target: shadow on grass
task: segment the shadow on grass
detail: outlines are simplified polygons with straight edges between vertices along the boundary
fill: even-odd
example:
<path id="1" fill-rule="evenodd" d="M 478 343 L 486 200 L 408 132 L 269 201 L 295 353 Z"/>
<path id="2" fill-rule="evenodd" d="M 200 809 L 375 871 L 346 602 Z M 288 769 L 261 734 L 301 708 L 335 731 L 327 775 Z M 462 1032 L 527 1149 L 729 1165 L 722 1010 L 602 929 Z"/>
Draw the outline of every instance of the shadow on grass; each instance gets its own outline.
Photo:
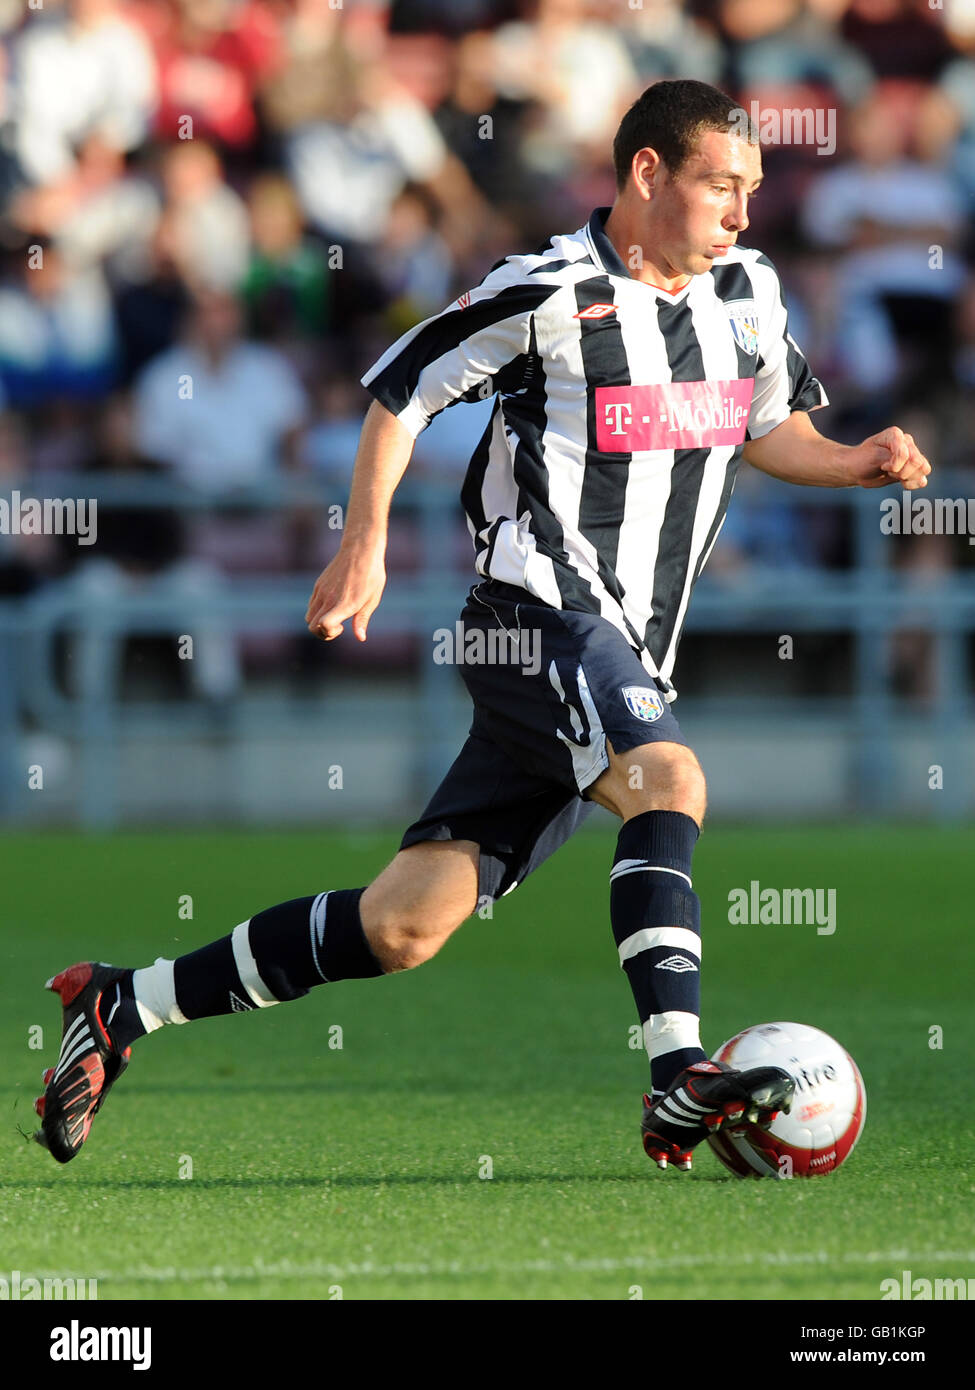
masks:
<path id="1" fill-rule="evenodd" d="M 76 1190 L 138 1191 L 197 1190 L 204 1191 L 274 1189 L 284 1190 L 325 1188 L 344 1189 L 371 1189 L 389 1186 L 468 1186 L 475 1181 L 486 1187 L 468 1173 L 456 1174 L 403 1174 L 371 1175 L 227 1177 L 181 1179 L 169 1178 L 78 1179 L 75 1183 L 56 1177 L 27 1181 L 0 1180 L 0 1191 L 52 1190 L 67 1185 Z M 652 1181 L 653 1175 L 633 1173 L 603 1174 L 495 1174 L 489 1185 L 541 1186 L 619 1184 L 635 1185 Z M 735 1181 L 730 1175 L 719 1173 L 694 1174 L 693 1182 L 724 1183 Z"/>
<path id="2" fill-rule="evenodd" d="M 152 1098 L 166 1096 L 202 1095 L 210 1097 L 224 1093 L 247 1094 L 311 1094 L 326 1097 L 330 1095 L 375 1093 L 377 1085 L 376 1074 L 365 1076 L 360 1080 L 324 1078 L 305 1081 L 279 1080 L 265 1076 L 238 1080 L 215 1073 L 212 1080 L 204 1082 L 148 1082 L 144 1084 L 130 1082 L 128 1075 L 122 1084 L 125 1097 Z M 383 1092 L 405 1092 L 420 1099 L 455 1096 L 470 1089 L 469 1075 L 460 1073 L 430 1077 L 400 1076 L 381 1080 Z M 512 1081 L 489 1086 L 478 1081 L 478 1097 L 501 1101 L 511 1098 L 543 1094 L 535 1078 L 522 1084 Z M 11 1109 L 16 1109 L 26 1098 L 31 1101 L 41 1088 L 39 1083 L 33 1085 L 24 1083 L 15 1088 Z"/>

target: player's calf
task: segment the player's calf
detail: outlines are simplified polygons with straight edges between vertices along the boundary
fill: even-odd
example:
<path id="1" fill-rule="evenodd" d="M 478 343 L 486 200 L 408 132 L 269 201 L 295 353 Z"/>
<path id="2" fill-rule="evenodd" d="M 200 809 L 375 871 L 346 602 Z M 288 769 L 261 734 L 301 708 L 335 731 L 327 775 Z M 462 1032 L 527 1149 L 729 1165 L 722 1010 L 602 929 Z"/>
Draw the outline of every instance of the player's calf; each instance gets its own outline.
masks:
<path id="1" fill-rule="evenodd" d="M 415 968 L 431 958 L 477 906 L 479 849 L 472 841 L 429 841 L 401 850 L 363 895 L 360 905 L 364 936 L 386 974 Z"/>
<path id="2" fill-rule="evenodd" d="M 612 755 L 610 769 L 595 783 L 603 803 L 623 818 L 610 878 L 610 916 L 620 962 L 631 986 L 651 1070 L 654 1104 L 686 1069 L 707 1059 L 700 1037 L 700 985 L 701 945 L 700 902 L 693 890 L 692 857 L 705 807 L 705 782 L 696 758 L 684 745 L 662 741 Z M 685 1167 L 685 1150 L 673 1145 L 670 1160 Z"/>
<path id="3" fill-rule="evenodd" d="M 71 1160 L 84 1144 L 105 1095 L 127 1065 L 133 1041 L 168 1024 L 184 1024 L 197 1018 L 252 1011 L 304 996 L 316 985 L 348 979 L 376 977 L 420 964 L 434 954 L 476 904 L 479 850 L 473 843 L 422 843 L 400 853 L 369 889 L 335 890 L 278 904 L 240 923 L 231 934 L 175 960 L 159 958 L 150 966 L 135 970 L 80 963 L 48 982 L 62 999 L 64 1027 L 60 1058 L 44 1075 L 45 1093 L 34 1106 L 43 1123 L 37 1137 L 61 1163 Z"/>

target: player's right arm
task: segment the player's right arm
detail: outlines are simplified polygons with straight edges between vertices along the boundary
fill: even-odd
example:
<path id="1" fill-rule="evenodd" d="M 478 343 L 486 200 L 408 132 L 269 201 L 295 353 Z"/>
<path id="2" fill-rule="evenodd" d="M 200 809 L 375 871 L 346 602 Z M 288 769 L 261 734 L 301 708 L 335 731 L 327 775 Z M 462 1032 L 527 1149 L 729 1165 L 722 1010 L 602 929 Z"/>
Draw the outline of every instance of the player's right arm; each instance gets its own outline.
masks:
<path id="1" fill-rule="evenodd" d="M 328 641 L 342 633 L 344 622 L 352 618 L 354 636 L 364 642 L 369 620 L 380 600 L 385 584 L 385 557 L 391 500 L 413 453 L 415 438 L 404 424 L 376 399 L 366 415 L 360 437 L 340 551 L 317 579 L 305 616 L 310 631 Z"/>
<path id="2" fill-rule="evenodd" d="M 305 618 L 312 633 L 328 641 L 342 633 L 344 622 L 352 618 L 354 635 L 362 642 L 385 585 L 384 558 L 391 498 L 409 462 L 416 437 L 437 413 L 458 401 L 484 399 L 500 390 L 515 390 L 522 382 L 533 337 L 535 312 L 560 288 L 558 279 L 533 273 L 523 256 L 514 255 L 497 264 L 477 287 L 407 332 L 389 348 L 361 380 L 375 398 L 367 414 L 359 444 L 340 552 L 316 582 Z"/>

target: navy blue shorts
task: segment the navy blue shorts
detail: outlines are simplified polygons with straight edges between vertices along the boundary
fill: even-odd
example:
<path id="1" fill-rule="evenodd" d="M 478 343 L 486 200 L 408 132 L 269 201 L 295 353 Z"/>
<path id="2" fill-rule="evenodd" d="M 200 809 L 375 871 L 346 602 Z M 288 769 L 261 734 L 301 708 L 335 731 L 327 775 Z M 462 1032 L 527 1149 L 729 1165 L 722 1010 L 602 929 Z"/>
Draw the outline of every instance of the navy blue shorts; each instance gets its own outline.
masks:
<path id="1" fill-rule="evenodd" d="M 446 640 L 472 698 L 475 710 L 468 739 L 420 818 L 404 832 L 401 849 L 426 840 L 470 840 L 480 845 L 479 895 L 497 898 L 510 891 L 568 839 L 593 808 L 586 791 L 608 766 L 607 739 L 617 754 L 651 742 L 687 743 L 673 714 L 625 636 L 600 615 L 555 609 L 510 586 L 487 580 L 472 589 L 456 629 Z"/>

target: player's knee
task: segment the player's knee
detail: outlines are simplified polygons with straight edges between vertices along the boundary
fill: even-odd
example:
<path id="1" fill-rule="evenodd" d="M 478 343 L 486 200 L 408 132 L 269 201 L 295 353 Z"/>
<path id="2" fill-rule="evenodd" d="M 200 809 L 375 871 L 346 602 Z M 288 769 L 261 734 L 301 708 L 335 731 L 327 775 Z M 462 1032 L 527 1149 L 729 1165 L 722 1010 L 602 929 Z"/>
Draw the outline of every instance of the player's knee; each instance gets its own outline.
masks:
<path id="1" fill-rule="evenodd" d="M 428 961 L 439 951 L 448 936 L 435 936 L 427 932 L 417 933 L 395 928 L 390 928 L 370 936 L 369 946 L 385 973 L 396 973 L 417 968 Z"/>
<path id="2" fill-rule="evenodd" d="M 615 799 L 617 812 L 627 819 L 646 810 L 662 809 L 681 812 L 702 823 L 706 807 L 706 782 L 698 760 L 691 749 L 679 744 L 651 744 L 615 756 L 617 773 Z"/>
<path id="3" fill-rule="evenodd" d="M 374 955 L 387 973 L 415 968 L 431 958 L 475 908 L 478 879 L 478 847 L 471 842 L 423 842 L 400 851 L 362 896 L 360 908 L 363 931 Z"/>
<path id="4" fill-rule="evenodd" d="M 666 808 L 688 814 L 700 821 L 703 817 L 706 804 L 706 782 L 699 761 L 691 749 L 681 744 L 658 745 L 649 755 L 647 765 L 648 772 L 647 787 L 649 801 L 664 800 L 668 803 Z"/>
<path id="5" fill-rule="evenodd" d="M 431 912 L 420 917 L 410 912 L 393 908 L 364 928 L 370 948 L 387 974 L 416 968 L 431 959 L 441 948 L 452 933 L 461 923 L 452 914 Z"/>

